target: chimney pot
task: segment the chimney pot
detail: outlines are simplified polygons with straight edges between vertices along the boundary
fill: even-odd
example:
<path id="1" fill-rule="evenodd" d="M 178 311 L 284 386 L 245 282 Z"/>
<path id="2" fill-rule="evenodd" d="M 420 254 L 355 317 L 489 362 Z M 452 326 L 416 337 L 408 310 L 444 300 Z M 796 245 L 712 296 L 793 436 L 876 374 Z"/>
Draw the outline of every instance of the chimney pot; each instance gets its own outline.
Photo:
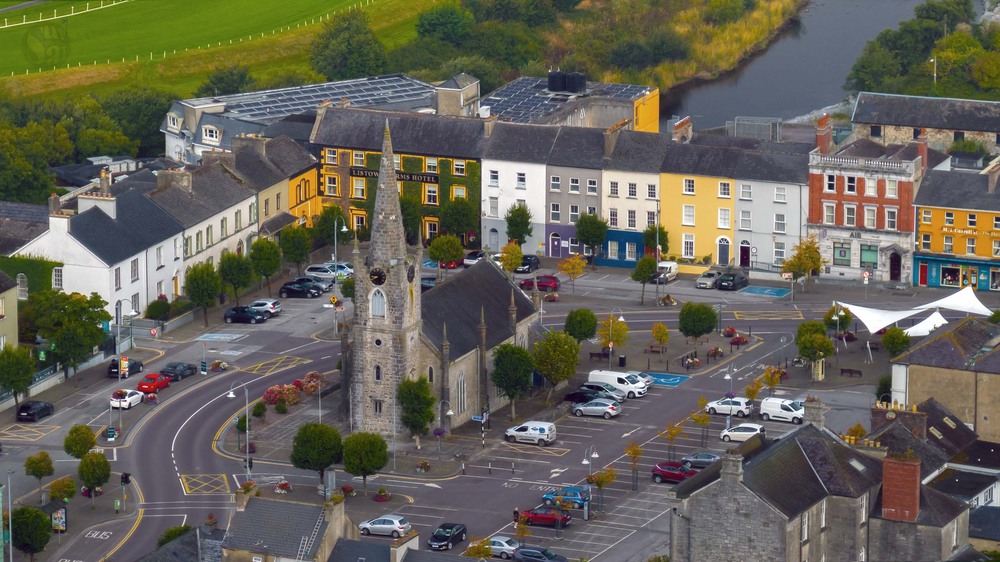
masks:
<path id="1" fill-rule="evenodd" d="M 690 142 L 693 135 L 693 123 L 690 116 L 686 116 L 674 124 L 671 137 L 673 142 L 685 144 Z"/>
<path id="2" fill-rule="evenodd" d="M 816 131 L 816 143 L 820 154 L 829 154 L 832 144 L 832 120 L 829 114 L 824 113 L 817 122 Z"/>

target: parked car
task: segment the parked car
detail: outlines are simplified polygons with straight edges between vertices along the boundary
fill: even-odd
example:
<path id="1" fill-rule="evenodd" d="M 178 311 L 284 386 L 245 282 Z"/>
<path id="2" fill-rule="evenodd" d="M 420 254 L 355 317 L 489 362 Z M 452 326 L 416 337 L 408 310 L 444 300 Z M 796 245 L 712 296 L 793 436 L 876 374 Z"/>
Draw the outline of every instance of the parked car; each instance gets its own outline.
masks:
<path id="1" fill-rule="evenodd" d="M 536 508 L 522 511 L 520 515 L 527 525 L 544 525 L 555 526 L 557 521 L 561 521 L 563 528 L 571 522 L 572 516 L 564 510 L 560 510 L 555 507 L 549 506 L 541 506 Z"/>
<path id="2" fill-rule="evenodd" d="M 621 414 L 621 405 L 616 401 L 600 398 L 588 402 L 575 404 L 570 408 L 573 414 L 579 417 L 584 415 L 599 416 L 603 416 L 606 420 Z"/>
<path id="3" fill-rule="evenodd" d="M 302 298 L 312 298 L 320 296 L 322 290 L 317 286 L 313 284 L 308 284 L 292 282 L 286 282 L 280 287 L 279 294 L 281 298 L 286 299 L 291 297 Z"/>
<path id="4" fill-rule="evenodd" d="M 16 421 L 37 421 L 44 417 L 54 413 L 54 405 L 50 403 L 41 401 L 32 401 L 23 402 L 17 409 L 16 416 Z"/>
<path id="5" fill-rule="evenodd" d="M 558 291 L 560 287 L 560 281 L 556 276 L 550 275 L 541 275 L 537 277 L 537 287 L 539 292 L 551 292 Z M 535 284 L 535 278 L 529 278 L 521 281 L 519 285 L 522 290 L 527 291 L 533 291 Z"/>
<path id="6" fill-rule="evenodd" d="M 519 542 L 509 537 L 496 535 L 490 538 L 489 545 L 491 552 L 491 556 L 495 557 L 499 557 L 503 559 L 508 559 L 512 557 L 516 549 L 520 546 Z"/>
<path id="7" fill-rule="evenodd" d="M 134 406 L 142 403 L 144 397 L 143 393 L 136 390 L 123 389 L 113 391 L 110 401 L 110 408 L 115 409 L 130 409 Z"/>
<path id="8" fill-rule="evenodd" d="M 652 389 L 655 379 L 650 375 L 646 372 L 633 370 L 631 370 L 626 373 L 637 377 L 645 383 L 647 389 Z"/>
<path id="9" fill-rule="evenodd" d="M 466 525 L 459 523 L 443 523 L 433 532 L 427 543 L 430 550 L 450 550 L 459 543 L 466 540 Z"/>
<path id="10" fill-rule="evenodd" d="M 225 323 L 229 324 L 234 322 L 256 324 L 267 320 L 267 316 L 263 313 L 253 310 L 246 306 L 240 306 L 236 307 L 231 307 L 227 309 L 224 315 L 224 319 Z"/>
<path id="11" fill-rule="evenodd" d="M 362 535 L 377 534 L 391 536 L 395 538 L 406 534 L 410 531 L 411 527 L 410 523 L 401 515 L 387 514 L 374 519 L 364 521 L 359 524 L 359 528 Z"/>
<path id="12" fill-rule="evenodd" d="M 531 562 L 569 562 L 565 556 L 557 554 L 546 548 L 537 546 L 522 546 L 515 550 L 513 560 Z"/>
<path id="13" fill-rule="evenodd" d="M 627 397 L 625 393 L 609 384 L 595 381 L 587 381 L 580 386 L 580 390 L 587 390 L 606 393 L 611 395 L 620 403 L 625 401 Z"/>
<path id="14" fill-rule="evenodd" d="M 599 398 L 604 398 L 617 401 L 616 397 L 608 392 L 587 389 L 587 390 L 580 389 L 566 394 L 563 399 L 574 404 L 587 402 Z"/>
<path id="15" fill-rule="evenodd" d="M 479 250 L 471 251 L 466 255 L 463 261 L 464 267 L 469 267 L 473 265 L 486 256 L 486 252 Z"/>
<path id="16" fill-rule="evenodd" d="M 171 379 L 168 376 L 157 373 L 147 374 L 137 385 L 137 390 L 144 393 L 155 393 L 170 386 Z"/>
<path id="17" fill-rule="evenodd" d="M 656 464 L 652 469 L 652 480 L 657 483 L 668 482 L 678 483 L 695 475 L 698 472 L 688 465 L 677 461 L 667 461 Z"/>
<path id="18" fill-rule="evenodd" d="M 328 292 L 332 290 L 335 284 L 333 280 L 305 275 L 307 276 L 302 276 L 292 279 L 293 282 L 307 284 L 313 284 L 319 287 L 321 291 Z"/>
<path id="19" fill-rule="evenodd" d="M 523 255 L 521 265 L 515 268 L 515 273 L 528 273 L 540 269 L 540 261 L 538 257 L 534 255 Z"/>
<path id="20" fill-rule="evenodd" d="M 804 416 L 804 405 L 802 402 L 774 397 L 770 397 L 762 399 L 760 409 L 761 419 L 765 421 L 769 420 L 785 421 L 797 424 L 802 423 Z"/>
<path id="21" fill-rule="evenodd" d="M 195 365 L 182 362 L 170 362 L 167 365 L 160 369 L 160 373 L 169 377 L 173 381 L 178 381 L 188 376 L 196 375 L 198 369 Z"/>
<path id="22" fill-rule="evenodd" d="M 749 279 L 744 275 L 740 273 L 727 273 L 719 277 L 717 284 L 717 288 L 720 290 L 732 290 L 734 291 L 749 285 Z"/>
<path id="23" fill-rule="evenodd" d="M 453 261 L 440 261 L 438 264 L 439 269 L 455 269 L 464 264 L 463 260 L 455 260 Z"/>
<path id="24" fill-rule="evenodd" d="M 744 423 L 722 431 L 719 437 L 724 441 L 745 441 L 758 434 L 765 435 L 765 428 L 758 424 L 748 423 Z"/>
<path id="25" fill-rule="evenodd" d="M 710 270 L 702 273 L 696 280 L 695 287 L 701 289 L 715 289 L 720 276 L 719 272 Z"/>
<path id="26" fill-rule="evenodd" d="M 565 503 L 572 503 L 573 507 L 581 510 L 585 502 L 590 501 L 591 495 L 590 486 L 567 486 L 558 490 L 544 494 L 543 499 L 545 505 L 554 505 L 558 499 Z"/>
<path id="27" fill-rule="evenodd" d="M 282 311 L 281 303 L 274 299 L 261 298 L 263 299 L 258 299 L 248 305 L 249 308 L 255 311 L 265 314 L 267 318 L 280 314 Z"/>
<path id="28" fill-rule="evenodd" d="M 338 280 L 338 268 L 324 264 L 311 264 L 305 268 L 305 274 L 311 277 L 316 277 L 329 280 Z"/>
<path id="29" fill-rule="evenodd" d="M 508 428 L 505 432 L 505 436 L 506 440 L 512 443 L 516 442 L 533 443 L 543 447 L 555 441 L 557 433 L 555 424 L 550 422 L 534 421 L 528 421 L 520 425 Z"/>
<path id="30" fill-rule="evenodd" d="M 354 268 L 352 263 L 341 260 L 332 261 L 324 262 L 325 265 L 334 272 L 337 280 L 342 280 L 354 274 Z"/>
<path id="31" fill-rule="evenodd" d="M 701 451 L 682 457 L 681 463 L 689 465 L 693 468 L 697 468 L 700 469 L 705 468 L 721 458 L 717 453 L 706 451 Z"/>
<path id="32" fill-rule="evenodd" d="M 705 407 L 705 411 L 710 414 L 735 415 L 738 417 L 744 417 L 750 414 L 752 409 L 749 399 L 742 397 L 736 397 L 734 398 L 725 398 L 707 403 Z"/>
<path id="33" fill-rule="evenodd" d="M 144 367 L 143 362 L 139 360 L 131 359 L 128 362 L 128 367 L 127 372 L 122 373 L 122 378 L 128 378 L 129 375 L 143 372 Z M 108 367 L 108 376 L 110 377 L 117 378 L 119 373 L 119 360 L 117 357 L 112 359 Z"/>

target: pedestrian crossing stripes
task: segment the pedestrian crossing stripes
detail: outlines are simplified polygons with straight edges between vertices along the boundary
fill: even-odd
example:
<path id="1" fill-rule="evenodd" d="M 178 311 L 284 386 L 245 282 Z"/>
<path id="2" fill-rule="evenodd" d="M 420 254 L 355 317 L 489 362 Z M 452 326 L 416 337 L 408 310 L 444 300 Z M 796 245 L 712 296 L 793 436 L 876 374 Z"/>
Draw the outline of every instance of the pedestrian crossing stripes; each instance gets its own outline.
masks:
<path id="1" fill-rule="evenodd" d="M 735 320 L 804 320 L 802 312 L 798 310 L 752 310 L 750 311 L 731 311 L 734 316 Z"/>

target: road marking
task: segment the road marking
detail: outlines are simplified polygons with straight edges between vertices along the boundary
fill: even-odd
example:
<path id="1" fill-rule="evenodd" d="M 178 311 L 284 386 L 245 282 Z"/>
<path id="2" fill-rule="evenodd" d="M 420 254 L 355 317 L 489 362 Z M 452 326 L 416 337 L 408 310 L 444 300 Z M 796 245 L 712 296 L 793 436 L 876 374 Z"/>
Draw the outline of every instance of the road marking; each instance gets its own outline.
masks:
<path id="1" fill-rule="evenodd" d="M 30 425 L 12 424 L 0 430 L 0 437 L 6 440 L 13 441 L 35 442 L 58 429 L 62 427 L 58 425 L 44 425 L 34 424 Z"/>
<path id="2" fill-rule="evenodd" d="M 182 484 L 186 495 L 205 494 L 230 494 L 232 491 L 229 485 L 227 476 L 224 474 L 183 474 L 181 477 Z"/>
<path id="3" fill-rule="evenodd" d="M 623 434 L 622 433 L 622 438 L 625 438 L 629 436 L 637 431 L 641 429 L 641 426 L 637 426 L 637 427 L 630 431 Z"/>
<path id="4" fill-rule="evenodd" d="M 210 333 L 206 334 L 203 334 L 195 338 L 195 341 L 233 341 L 244 337 L 248 334 L 240 333 Z"/>
<path id="5" fill-rule="evenodd" d="M 284 355 L 276 358 L 267 360 L 258 364 L 242 368 L 241 371 L 255 374 L 271 374 L 311 362 L 311 360 L 299 357 L 288 355 Z"/>
<path id="6" fill-rule="evenodd" d="M 735 320 L 758 320 L 762 321 L 771 320 L 800 320 L 805 319 L 801 310 L 752 310 L 750 311 L 731 311 L 734 316 Z"/>

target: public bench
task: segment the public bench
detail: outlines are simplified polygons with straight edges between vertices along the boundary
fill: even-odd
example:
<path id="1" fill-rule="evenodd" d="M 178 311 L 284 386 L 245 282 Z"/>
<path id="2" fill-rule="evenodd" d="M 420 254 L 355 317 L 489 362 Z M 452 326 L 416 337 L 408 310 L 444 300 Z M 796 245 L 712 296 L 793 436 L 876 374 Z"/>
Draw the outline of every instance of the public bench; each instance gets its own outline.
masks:
<path id="1" fill-rule="evenodd" d="M 840 368 L 840 376 L 847 376 L 851 377 L 853 376 L 862 377 L 863 373 L 860 369 L 845 368 Z"/>
<path id="2" fill-rule="evenodd" d="M 881 348 L 881 342 L 875 341 L 869 341 L 868 344 L 869 349 L 873 351 L 879 351 Z"/>
<path id="3" fill-rule="evenodd" d="M 592 360 L 597 359 L 601 359 L 605 360 L 609 358 L 611 352 L 607 349 L 603 349 L 602 351 L 598 352 L 589 352 L 589 358 Z"/>
<path id="4" fill-rule="evenodd" d="M 644 353 L 656 353 L 663 354 L 666 350 L 666 346 L 659 344 L 649 344 L 644 348 Z"/>

